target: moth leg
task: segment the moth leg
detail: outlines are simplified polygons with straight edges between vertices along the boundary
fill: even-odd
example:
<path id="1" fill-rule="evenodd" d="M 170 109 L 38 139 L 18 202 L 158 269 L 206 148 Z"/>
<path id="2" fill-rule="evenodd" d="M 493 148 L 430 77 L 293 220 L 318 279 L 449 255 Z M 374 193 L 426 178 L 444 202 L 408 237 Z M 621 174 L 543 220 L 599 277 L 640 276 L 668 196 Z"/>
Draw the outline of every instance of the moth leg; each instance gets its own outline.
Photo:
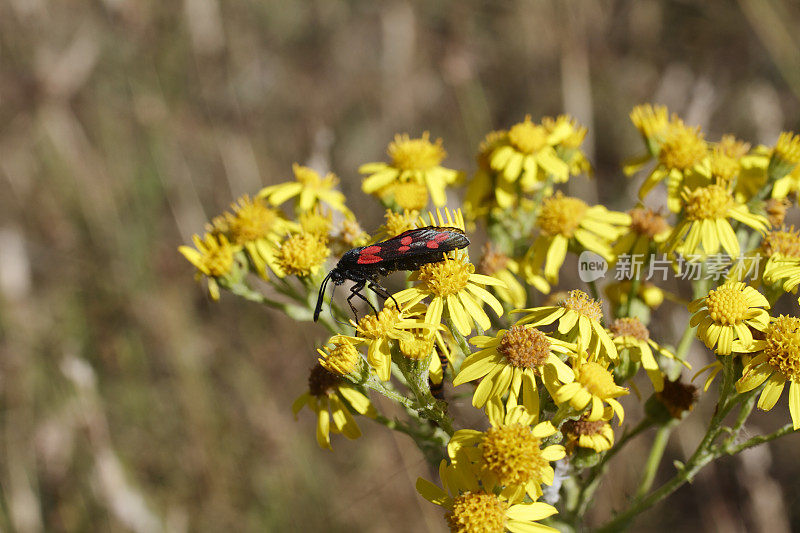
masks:
<path id="1" fill-rule="evenodd" d="M 377 316 L 378 312 L 370 301 L 360 292 L 364 287 L 366 283 L 366 280 L 362 280 L 355 283 L 350 289 L 351 293 L 347 300 L 348 304 L 357 320 L 358 320 L 358 315 L 356 310 L 351 301 L 353 297 L 357 296 L 368 304 L 373 310 Z"/>
<path id="2" fill-rule="evenodd" d="M 382 286 L 374 281 L 370 281 L 368 287 L 370 289 L 381 297 L 385 299 L 391 299 L 395 305 L 396 309 L 401 310 L 399 305 L 391 293 L 390 293 Z"/>

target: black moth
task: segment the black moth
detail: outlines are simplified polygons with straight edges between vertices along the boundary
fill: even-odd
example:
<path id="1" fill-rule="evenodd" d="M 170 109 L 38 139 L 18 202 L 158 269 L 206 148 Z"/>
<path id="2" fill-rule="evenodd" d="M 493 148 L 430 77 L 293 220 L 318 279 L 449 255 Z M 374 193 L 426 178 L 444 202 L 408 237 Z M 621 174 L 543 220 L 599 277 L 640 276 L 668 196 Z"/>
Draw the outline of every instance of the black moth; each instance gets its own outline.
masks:
<path id="1" fill-rule="evenodd" d="M 396 237 L 364 247 L 355 248 L 347 251 L 321 283 L 313 321 L 317 321 L 323 304 L 326 285 L 329 280 L 333 282 L 335 286 L 343 284 L 346 279 L 354 282 L 347 301 L 353 313 L 358 316 L 351 301 L 356 296 L 365 301 L 377 312 L 369 301 L 360 291 L 366 286 L 384 299 L 393 297 L 377 281 L 378 277 L 400 270 L 418 270 L 421 265 L 442 261 L 444 253 L 467 247 L 471 243 L 462 230 L 452 227 L 437 227 L 431 226 L 406 231 Z"/>

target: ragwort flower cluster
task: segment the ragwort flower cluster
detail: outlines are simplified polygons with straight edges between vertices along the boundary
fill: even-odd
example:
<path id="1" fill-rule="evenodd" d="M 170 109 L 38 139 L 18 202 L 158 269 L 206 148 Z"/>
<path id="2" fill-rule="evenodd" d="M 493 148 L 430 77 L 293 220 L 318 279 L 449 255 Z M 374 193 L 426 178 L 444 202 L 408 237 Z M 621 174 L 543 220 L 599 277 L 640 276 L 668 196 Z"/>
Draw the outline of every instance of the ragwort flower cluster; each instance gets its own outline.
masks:
<path id="1" fill-rule="evenodd" d="M 478 148 L 475 171 L 446 168 L 443 140 L 400 134 L 387 145 L 388 161 L 362 164 L 361 190 L 382 203 L 383 225 L 358 219 L 333 174 L 294 164 L 292 179 L 240 198 L 180 250 L 217 300 L 223 290 L 283 312 L 296 321 L 318 320 L 328 331 L 307 378 L 307 389 L 291 406 L 296 417 L 306 408 L 313 414 L 319 447 L 333 449 L 333 434 L 357 440 L 363 423 L 377 423 L 411 438 L 438 472 L 440 485 L 420 478 L 416 487 L 421 496 L 441 508 L 450 531 L 554 531 L 558 521 L 576 530 L 587 526 L 584 521 L 609 459 L 652 425 L 663 440 L 698 402 L 697 388 L 681 380 L 689 356 L 705 359 L 706 395 L 716 377 L 721 376 L 707 435 L 669 483 L 684 484 L 711 459 L 742 450 L 800 428 L 800 317 L 770 314 L 778 301 L 800 287 L 800 238 L 794 227 L 784 227 L 800 188 L 800 136 L 784 131 L 773 146 L 753 146 L 728 134 L 715 141 L 662 106 L 641 105 L 629 115 L 644 142 L 644 153 L 623 165 L 631 177 L 643 169 L 637 204 L 615 202 L 614 209 L 565 194 L 565 183 L 593 171 L 581 147 L 587 130 L 569 116 L 524 120 L 488 134 Z M 604 526 L 617 530 L 667 493 L 651 487 L 663 453 L 663 442 L 651 452 L 635 502 Z M 742 441 L 743 427 L 753 408 L 772 410 L 788 387 L 789 424 L 777 432 Z M 674 283 L 647 277 L 645 267 L 615 278 L 613 271 L 633 259 L 666 261 Z M 578 258 L 588 254 L 609 266 L 605 278 L 582 282 L 572 276 Z M 468 397 L 486 420 L 478 424 L 461 398 Z M 739 409 L 736 427 L 722 426 L 731 409 Z M 674 321 L 655 320 L 676 315 L 684 333 L 670 331 Z M 729 272 L 717 271 L 718 255 L 728 259 Z M 464 184 L 462 209 L 450 207 Z M 448 236 L 457 236 L 460 244 L 441 249 Z M 336 296 L 337 285 L 347 284 L 344 295 Z M 688 264 L 699 277 L 686 278 Z M 324 277 L 334 267 L 338 277 Z"/>

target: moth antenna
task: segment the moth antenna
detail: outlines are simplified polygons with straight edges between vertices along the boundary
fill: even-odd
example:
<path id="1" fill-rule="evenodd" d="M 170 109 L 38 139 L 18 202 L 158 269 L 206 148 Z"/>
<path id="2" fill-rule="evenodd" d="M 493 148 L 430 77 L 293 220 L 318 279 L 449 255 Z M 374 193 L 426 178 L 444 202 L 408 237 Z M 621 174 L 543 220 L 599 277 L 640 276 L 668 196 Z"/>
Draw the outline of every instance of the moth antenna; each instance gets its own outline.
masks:
<path id="1" fill-rule="evenodd" d="M 324 300 L 324 295 L 326 286 L 333 272 L 333 269 L 323 280 L 321 284 L 316 305 L 314 314 L 313 319 L 316 323 L 321 312 L 322 307 Z"/>

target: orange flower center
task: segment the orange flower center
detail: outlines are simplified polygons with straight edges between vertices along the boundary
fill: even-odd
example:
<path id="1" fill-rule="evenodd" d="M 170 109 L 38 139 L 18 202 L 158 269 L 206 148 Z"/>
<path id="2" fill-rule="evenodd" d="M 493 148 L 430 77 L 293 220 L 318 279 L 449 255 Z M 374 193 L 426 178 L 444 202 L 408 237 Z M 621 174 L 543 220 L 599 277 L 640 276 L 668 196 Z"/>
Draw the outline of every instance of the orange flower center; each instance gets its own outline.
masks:
<path id="1" fill-rule="evenodd" d="M 537 329 L 514 325 L 505 333 L 497 350 L 503 355 L 512 366 L 523 368 L 535 368 L 544 364 L 549 356 L 551 344 L 546 335 Z"/>

